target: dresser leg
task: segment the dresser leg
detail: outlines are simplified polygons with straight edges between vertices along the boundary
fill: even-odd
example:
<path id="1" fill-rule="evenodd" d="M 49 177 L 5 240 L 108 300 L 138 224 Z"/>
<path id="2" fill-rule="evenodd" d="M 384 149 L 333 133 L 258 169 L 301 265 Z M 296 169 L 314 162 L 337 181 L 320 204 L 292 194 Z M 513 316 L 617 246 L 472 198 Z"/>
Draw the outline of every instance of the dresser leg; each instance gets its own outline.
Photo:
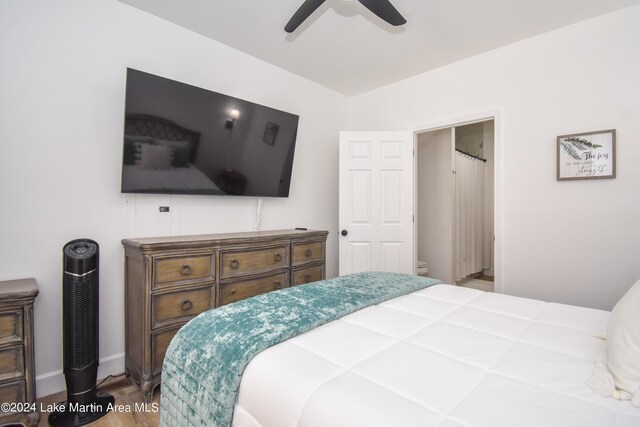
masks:
<path id="1" fill-rule="evenodd" d="M 144 401 L 145 403 L 149 403 L 152 402 L 154 389 L 156 385 L 153 381 L 142 381 L 140 385 L 140 389 L 143 395 Z"/>
<path id="2" fill-rule="evenodd" d="M 41 416 L 40 412 L 31 412 L 26 415 L 26 416 L 28 423 L 25 423 L 26 425 L 36 427 L 38 426 Z"/>

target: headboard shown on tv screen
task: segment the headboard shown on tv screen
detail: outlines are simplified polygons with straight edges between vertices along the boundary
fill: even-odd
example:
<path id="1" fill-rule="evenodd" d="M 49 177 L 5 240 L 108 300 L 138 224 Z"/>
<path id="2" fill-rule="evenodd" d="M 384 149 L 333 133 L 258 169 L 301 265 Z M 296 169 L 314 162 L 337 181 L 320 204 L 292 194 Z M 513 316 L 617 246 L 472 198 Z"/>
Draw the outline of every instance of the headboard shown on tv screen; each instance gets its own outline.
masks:
<path id="1" fill-rule="evenodd" d="M 127 75 L 123 148 L 122 193 L 233 195 L 264 197 L 288 197 L 289 192 L 299 116 L 133 69 L 127 69 Z"/>

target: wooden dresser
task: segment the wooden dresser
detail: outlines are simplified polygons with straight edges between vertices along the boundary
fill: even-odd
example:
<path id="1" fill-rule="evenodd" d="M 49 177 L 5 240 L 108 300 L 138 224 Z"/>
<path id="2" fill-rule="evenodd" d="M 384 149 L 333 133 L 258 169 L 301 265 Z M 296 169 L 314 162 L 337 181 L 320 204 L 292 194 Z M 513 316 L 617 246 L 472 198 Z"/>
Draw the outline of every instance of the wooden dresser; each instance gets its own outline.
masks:
<path id="1" fill-rule="evenodd" d="M 24 409 L 17 412 L 0 412 L 0 425 L 21 423 L 27 426 L 37 426 L 40 418 L 36 401 L 35 380 L 33 322 L 33 304 L 38 292 L 35 279 L 24 279 L 0 282 L 0 402 L 18 405 L 14 409 Z"/>
<path id="2" fill-rule="evenodd" d="M 126 239 L 122 241 L 125 251 L 125 371 L 139 386 L 147 402 L 152 398 L 153 390 L 160 382 L 162 364 L 167 347 L 178 329 L 196 315 L 209 309 L 274 290 L 325 279 L 325 250 L 327 231 L 278 230 L 254 232 L 156 238 Z"/>

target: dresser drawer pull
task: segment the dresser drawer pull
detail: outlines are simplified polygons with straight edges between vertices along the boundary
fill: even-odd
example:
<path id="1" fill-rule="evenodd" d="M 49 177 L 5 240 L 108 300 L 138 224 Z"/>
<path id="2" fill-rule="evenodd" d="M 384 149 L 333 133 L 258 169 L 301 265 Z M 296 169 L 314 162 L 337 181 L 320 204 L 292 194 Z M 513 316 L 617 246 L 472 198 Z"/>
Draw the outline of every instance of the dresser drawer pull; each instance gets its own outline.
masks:
<path id="1" fill-rule="evenodd" d="M 307 257 L 311 257 L 312 255 L 312 251 L 311 249 L 307 249 L 305 252 L 305 256 Z"/>
<path id="2" fill-rule="evenodd" d="M 309 274 L 308 274 L 304 276 L 305 283 L 308 283 L 312 281 L 312 276 Z"/>
<path id="3" fill-rule="evenodd" d="M 276 262 L 280 262 L 282 259 L 282 255 L 279 253 L 278 252 L 275 256 L 275 260 Z"/>
<path id="4" fill-rule="evenodd" d="M 236 290 L 234 287 L 232 290 L 231 288 L 230 294 L 232 295 L 236 294 Z"/>
<path id="5" fill-rule="evenodd" d="M 274 284 L 274 289 L 278 290 L 282 288 L 282 286 L 281 282 L 277 281 Z"/>
<path id="6" fill-rule="evenodd" d="M 240 264 L 238 260 L 232 260 L 230 264 L 230 267 L 233 269 L 237 269 L 239 268 Z"/>
<path id="7" fill-rule="evenodd" d="M 186 276 L 188 276 L 192 274 L 192 268 L 187 264 L 183 264 L 180 271 L 181 275 Z"/>
<path id="8" fill-rule="evenodd" d="M 182 301 L 182 307 L 181 305 L 182 311 L 188 311 L 192 309 L 193 305 L 191 301 L 187 299 L 186 299 Z"/>

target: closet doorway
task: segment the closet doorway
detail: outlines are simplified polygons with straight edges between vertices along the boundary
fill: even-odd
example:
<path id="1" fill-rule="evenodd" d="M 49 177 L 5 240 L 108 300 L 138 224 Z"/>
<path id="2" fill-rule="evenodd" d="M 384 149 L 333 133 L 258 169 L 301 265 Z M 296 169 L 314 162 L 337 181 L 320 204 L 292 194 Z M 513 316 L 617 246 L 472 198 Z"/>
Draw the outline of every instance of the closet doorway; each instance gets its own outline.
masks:
<path id="1" fill-rule="evenodd" d="M 417 260 L 416 264 L 418 273 L 439 279 L 445 282 L 494 292 L 494 252 L 495 120 L 485 120 L 416 133 L 416 196 L 415 243 Z"/>

